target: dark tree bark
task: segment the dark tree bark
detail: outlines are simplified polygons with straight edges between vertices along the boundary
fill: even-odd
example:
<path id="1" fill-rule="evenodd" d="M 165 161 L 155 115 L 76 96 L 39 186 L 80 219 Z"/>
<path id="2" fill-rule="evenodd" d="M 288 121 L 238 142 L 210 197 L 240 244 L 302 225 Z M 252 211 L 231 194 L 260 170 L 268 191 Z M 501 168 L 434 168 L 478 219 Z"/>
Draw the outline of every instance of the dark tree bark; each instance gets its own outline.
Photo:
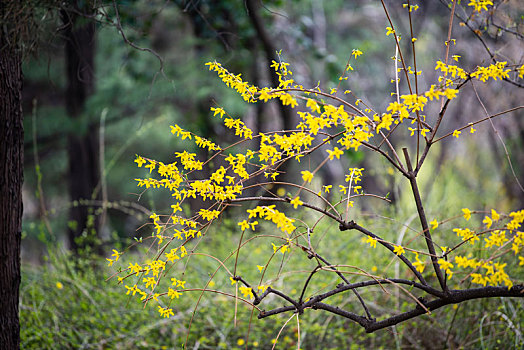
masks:
<path id="1" fill-rule="evenodd" d="M 21 54 L 15 39 L 12 35 L 6 33 L 5 28 L 0 28 L 0 140 L 0 348 L 5 349 L 19 349 L 20 337 L 19 313 L 20 257 L 21 229 L 21 223 L 23 207 L 22 202 L 23 160 L 23 118 L 21 105 L 22 99 L 21 93 L 22 85 Z"/>
<path id="2" fill-rule="evenodd" d="M 89 220 L 89 215 L 94 215 L 93 208 L 83 204 L 83 200 L 99 199 L 99 195 L 95 191 L 100 179 L 98 145 L 98 123 L 87 122 L 82 124 L 87 125 L 86 130 L 75 130 L 68 137 L 68 152 L 69 168 L 68 181 L 70 197 L 73 204 L 70 211 L 70 222 L 68 236 L 70 247 L 75 251 L 93 244 L 98 236 L 98 225 L 99 221 L 95 215 L 93 220 Z M 72 119 L 77 121 L 81 118 L 87 118 L 85 114 L 85 105 L 88 98 L 94 91 L 94 63 L 95 41 L 95 23 L 86 17 L 80 17 L 77 13 L 85 10 L 78 7 L 77 11 L 62 10 L 62 18 L 64 25 L 67 87 L 65 96 L 67 113 Z M 85 230 L 88 235 L 83 235 Z"/>

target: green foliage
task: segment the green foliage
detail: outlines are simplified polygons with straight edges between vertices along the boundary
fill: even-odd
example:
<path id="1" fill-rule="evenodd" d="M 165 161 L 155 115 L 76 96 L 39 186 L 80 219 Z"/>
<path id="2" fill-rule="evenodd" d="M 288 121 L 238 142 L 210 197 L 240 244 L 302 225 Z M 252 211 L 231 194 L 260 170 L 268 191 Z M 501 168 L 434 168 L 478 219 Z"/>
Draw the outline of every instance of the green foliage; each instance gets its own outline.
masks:
<path id="1" fill-rule="evenodd" d="M 102 262 L 84 261 L 77 261 L 69 254 L 59 251 L 51 251 L 48 261 L 42 267 L 24 266 L 21 290 L 21 347 L 28 349 L 54 349 L 58 346 L 62 348 L 111 348 L 115 349 L 134 348 L 146 349 L 159 348 L 163 344 L 168 344 L 172 342 L 170 335 L 174 333 L 171 324 L 158 320 L 151 322 L 152 314 L 138 306 L 131 305 L 126 308 L 127 298 L 114 288 L 107 288 L 103 281 L 106 277 L 100 269 L 92 267 Z"/>

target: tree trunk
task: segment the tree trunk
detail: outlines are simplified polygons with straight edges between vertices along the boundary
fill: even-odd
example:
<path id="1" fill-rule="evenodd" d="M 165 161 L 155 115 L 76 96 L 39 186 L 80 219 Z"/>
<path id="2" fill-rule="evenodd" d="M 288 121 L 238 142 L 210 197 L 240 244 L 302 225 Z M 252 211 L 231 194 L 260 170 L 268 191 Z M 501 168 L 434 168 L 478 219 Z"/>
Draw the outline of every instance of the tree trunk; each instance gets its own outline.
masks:
<path id="1" fill-rule="evenodd" d="M 262 45 L 266 57 L 268 69 L 273 88 L 277 88 L 279 84 L 278 77 L 272 68 L 268 67 L 272 64 L 272 61 L 279 62 L 279 59 L 277 55 L 276 50 L 269 35 L 263 25 L 263 20 L 260 18 L 259 9 L 262 3 L 254 0 L 246 0 L 245 3 L 248 14 L 252 24 Z M 295 127 L 296 121 L 291 107 L 282 105 L 279 100 L 278 103 L 282 122 L 283 130 L 293 130 Z"/>
<path id="2" fill-rule="evenodd" d="M 22 99 L 21 92 L 22 85 L 21 56 L 13 37 L 7 38 L 4 28 L 0 28 L 0 45 L 1 49 L 0 60 L 0 182 L 0 344 L 2 349 L 18 349 L 20 342 L 19 309 L 20 262 L 21 222 L 23 209 L 22 200 L 23 164 L 23 118 L 21 104 Z"/>
<path id="3" fill-rule="evenodd" d="M 99 221 L 93 208 L 83 201 L 100 198 L 96 190 L 100 177 L 98 143 L 98 123 L 94 123 L 88 120 L 81 122 L 80 118 L 89 118 L 85 113 L 85 105 L 88 98 L 94 91 L 94 63 L 95 41 L 95 26 L 93 21 L 85 17 L 79 17 L 76 12 L 63 10 L 62 17 L 64 24 L 67 87 L 66 88 L 66 107 L 69 117 L 76 121 L 76 125 L 86 125 L 85 131 L 79 128 L 68 135 L 68 152 L 69 168 L 68 181 L 70 198 L 72 202 L 70 213 L 68 237 L 70 247 L 75 251 L 92 246 L 98 246 Z M 78 9 L 79 13 L 86 9 Z"/>

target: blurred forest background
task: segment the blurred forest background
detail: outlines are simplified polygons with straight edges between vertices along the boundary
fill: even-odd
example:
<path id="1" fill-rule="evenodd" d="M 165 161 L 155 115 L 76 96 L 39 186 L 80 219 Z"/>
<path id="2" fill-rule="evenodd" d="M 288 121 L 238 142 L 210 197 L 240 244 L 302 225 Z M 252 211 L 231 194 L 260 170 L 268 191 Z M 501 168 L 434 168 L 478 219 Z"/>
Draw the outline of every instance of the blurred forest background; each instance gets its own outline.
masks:
<path id="1" fill-rule="evenodd" d="M 339 84 L 338 79 L 353 49 L 364 51 L 344 87 L 379 111 L 386 109 L 393 89 L 395 44 L 385 34 L 387 20 L 380 2 L 331 0 L 269 1 L 206 0 L 154 1 L 136 0 L 111 3 L 80 1 L 64 8 L 38 8 L 38 49 L 24 60 L 23 102 L 25 137 L 25 162 L 21 305 L 22 347 L 104 348 L 171 348 L 183 343 L 191 305 L 175 320 L 162 320 L 140 306 L 126 306 L 126 296 L 102 281 L 111 271 L 105 271 L 105 259 L 114 247 L 125 249 L 137 237 L 151 235 L 147 222 L 151 211 L 163 211 L 171 205 L 169 196 L 149 191 L 142 194 L 134 179 L 147 176 L 147 169 L 138 169 L 133 161 L 136 154 L 168 162 L 174 161 L 174 153 L 188 148 L 169 133 L 169 125 L 175 124 L 218 143 L 232 140 L 209 110 L 218 104 L 243 119 L 247 126 L 256 131 L 291 129 L 297 124 L 290 111 L 276 104 L 246 104 L 211 74 L 203 64 L 214 59 L 257 86 L 277 86 L 270 60 L 290 62 L 294 80 L 308 87 L 321 86 L 326 90 Z M 435 205 L 431 215 L 458 215 L 462 207 L 474 205 L 479 210 L 494 207 L 509 211 L 524 208 L 524 195 L 518 185 L 524 183 L 524 114 L 520 111 L 478 126 L 476 135 L 439 143 L 424 174 L 424 200 Z M 522 301 L 497 301 L 451 311 L 443 324 L 428 320 L 369 335 L 345 321 L 314 315 L 304 329 L 304 348 L 347 348 L 351 346 L 412 348 L 475 347 L 495 348 L 522 342 Z M 491 62 L 490 53 L 515 65 L 524 63 L 524 3 L 517 1 L 496 1 L 497 10 L 470 20 L 471 29 L 457 25 L 472 13 L 459 6 L 453 36 L 457 43 L 451 50 L 466 71 Z M 389 174 L 387 164 L 373 161 L 366 151 L 348 153 L 340 166 L 329 165 L 322 175 L 330 183 L 341 182 L 347 164 L 368 169 L 363 185 L 368 193 L 390 194 L 393 203 L 389 208 L 368 206 L 360 208 L 362 216 L 388 213 L 402 221 L 409 220 L 415 209 L 403 195 L 404 181 Z M 436 77 L 435 62 L 444 57 L 449 18 L 448 1 L 422 1 L 413 16 L 421 89 L 427 89 Z M 448 132 L 484 116 L 521 104 L 524 100 L 524 89 L 499 80 L 487 87 L 478 83 L 477 92 L 484 106 L 479 103 L 475 91 L 466 89 L 450 106 L 444 132 Z M 198 348 L 229 348 L 242 345 L 246 330 L 234 328 L 211 303 L 205 305 L 189 344 Z M 255 321 L 252 348 L 265 348 L 262 339 L 273 339 L 283 322 Z M 385 1 L 400 35 L 410 33 L 404 10 L 397 1 Z M 294 345 L 296 329 L 285 334 L 283 349 Z M 427 335 L 427 327 L 435 327 L 435 334 Z M 510 327 L 512 336 L 502 332 Z M 217 244 L 216 249 L 231 249 Z M 400 42 L 408 48 L 408 39 Z M 511 160 L 512 171 L 503 143 Z"/>

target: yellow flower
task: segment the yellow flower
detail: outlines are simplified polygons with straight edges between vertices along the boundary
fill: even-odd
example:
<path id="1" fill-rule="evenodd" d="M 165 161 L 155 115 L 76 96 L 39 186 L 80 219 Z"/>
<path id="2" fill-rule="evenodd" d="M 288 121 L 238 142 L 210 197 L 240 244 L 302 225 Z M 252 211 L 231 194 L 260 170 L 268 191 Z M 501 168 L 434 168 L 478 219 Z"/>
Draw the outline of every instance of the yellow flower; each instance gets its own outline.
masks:
<path id="1" fill-rule="evenodd" d="M 472 283 L 481 284 L 485 287 L 488 281 L 486 277 L 485 279 L 480 273 L 472 273 L 471 275 L 472 279 Z"/>
<path id="2" fill-rule="evenodd" d="M 263 293 L 266 293 L 264 292 L 268 289 L 266 288 L 269 288 L 269 285 L 260 285 L 256 288 L 259 290 Z"/>
<path id="3" fill-rule="evenodd" d="M 280 95 L 279 97 L 282 102 L 283 105 L 290 105 L 292 109 L 298 105 L 298 103 L 294 97 L 292 95 L 288 94 L 283 94 L 285 95 Z"/>
<path id="4" fill-rule="evenodd" d="M 501 246 L 506 242 L 509 240 L 505 237 L 505 231 L 495 230 L 495 231 L 491 233 L 490 237 L 484 239 L 486 243 L 484 247 L 489 248 L 492 246 Z"/>
<path id="5" fill-rule="evenodd" d="M 371 247 L 376 248 L 377 240 L 374 238 L 370 236 L 369 235 L 366 241 L 366 243 L 369 243 Z"/>
<path id="6" fill-rule="evenodd" d="M 425 263 L 420 261 L 421 260 L 417 260 L 417 261 L 413 263 L 413 264 L 418 272 L 422 273 L 424 271 L 425 267 Z"/>
<path id="7" fill-rule="evenodd" d="M 60 282 L 56 282 L 56 288 L 60 290 L 63 289 L 63 284 Z"/>
<path id="8" fill-rule="evenodd" d="M 223 108 L 219 108 L 211 107 L 210 110 L 214 112 L 213 116 L 217 116 L 215 115 L 219 114 L 219 117 L 222 118 L 225 113 L 224 109 Z"/>
<path id="9" fill-rule="evenodd" d="M 433 220 L 429 223 L 432 225 L 431 228 L 433 230 L 437 228 L 438 227 L 438 223 L 436 219 Z"/>
<path id="10" fill-rule="evenodd" d="M 398 255 L 399 256 L 405 253 L 405 249 L 401 246 L 399 245 L 394 247 L 394 253 Z"/>
<path id="11" fill-rule="evenodd" d="M 239 290 L 243 295 L 246 298 L 253 298 L 253 296 L 252 289 L 248 287 L 244 286 L 241 286 L 240 285 Z"/>
<path id="12" fill-rule="evenodd" d="M 154 286 L 156 283 L 155 279 L 153 278 L 155 277 L 147 277 L 143 279 L 143 281 L 146 285 L 146 288 L 149 288 L 150 286 Z"/>
<path id="13" fill-rule="evenodd" d="M 453 264 L 448 261 L 445 260 L 441 258 L 441 259 L 438 260 L 438 263 L 441 269 L 445 270 L 449 273 L 450 268 L 453 268 Z"/>
<path id="14" fill-rule="evenodd" d="M 493 222 L 492 219 L 487 216 L 486 215 L 483 221 L 483 223 L 485 223 L 487 228 L 490 229 L 490 226 L 491 228 Z"/>
<path id="15" fill-rule="evenodd" d="M 245 344 L 245 340 L 241 338 L 237 340 L 237 345 L 241 346 Z"/>
<path id="16" fill-rule="evenodd" d="M 458 90 L 456 89 L 447 88 L 442 94 L 444 96 L 451 100 L 452 99 L 458 94 Z"/>
<path id="17" fill-rule="evenodd" d="M 295 210 L 298 206 L 303 205 L 303 202 L 301 201 L 299 196 L 296 197 L 292 200 L 290 202 L 293 206 Z"/>
<path id="18" fill-rule="evenodd" d="M 258 98 L 263 101 L 266 102 L 270 99 L 275 97 L 277 95 L 271 95 L 268 88 L 264 88 L 259 91 L 260 93 L 260 94 Z"/>
<path id="19" fill-rule="evenodd" d="M 142 270 L 142 267 L 136 263 L 134 265 L 130 263 L 128 269 L 130 269 L 132 273 L 134 273 L 138 276 Z"/>
<path id="20" fill-rule="evenodd" d="M 362 52 L 361 51 L 357 49 L 353 49 L 352 51 L 352 55 L 356 58 L 361 55 L 362 55 Z"/>
<path id="21" fill-rule="evenodd" d="M 259 272 L 262 272 L 264 270 L 265 266 L 261 265 L 263 266 L 259 265 L 257 265 L 257 270 L 258 268 Z"/>
<path id="22" fill-rule="evenodd" d="M 138 292 L 141 296 L 142 296 L 140 300 L 144 300 L 147 298 L 148 294 L 149 293 L 144 292 L 137 288 L 137 287 L 136 283 L 133 287 L 129 287 L 124 285 L 128 290 L 126 293 L 128 296 L 131 291 L 133 296 Z"/>
<path id="23" fill-rule="evenodd" d="M 143 164 L 146 163 L 146 160 L 140 156 L 137 155 L 137 157 L 134 162 L 136 162 L 138 166 L 138 167 L 142 167 Z"/>
<path id="24" fill-rule="evenodd" d="M 147 165 L 144 167 L 151 169 L 149 170 L 151 174 L 152 170 L 154 170 L 156 166 L 156 163 L 153 161 L 148 161 L 151 163 Z"/>
<path id="25" fill-rule="evenodd" d="M 210 221 L 218 217 L 221 211 L 215 210 L 200 209 L 198 213 L 205 219 L 208 221 Z"/>
<path id="26" fill-rule="evenodd" d="M 181 293 L 176 290 L 174 290 L 170 288 L 168 288 L 168 296 L 172 298 L 171 299 L 177 298 L 178 299 L 182 293 Z"/>
<path id="27" fill-rule="evenodd" d="M 158 306 L 158 310 L 162 317 L 163 316 L 165 318 L 169 318 L 172 314 L 174 317 L 174 314 L 173 309 L 169 308 L 163 308 L 160 306 Z"/>
<path id="28" fill-rule="evenodd" d="M 344 152 L 337 147 L 335 147 L 333 151 L 329 150 L 325 150 L 327 151 L 329 155 L 329 159 L 332 160 L 335 156 L 338 159 L 340 159 L 340 154 L 341 156 Z"/>
<path id="29" fill-rule="evenodd" d="M 458 130 L 454 130 L 453 135 L 454 137 L 458 138 L 461 133 L 462 132 Z"/>
<path id="30" fill-rule="evenodd" d="M 474 7 L 474 12 L 482 12 L 483 8 L 486 12 L 488 10 L 487 6 L 489 5 L 493 5 L 493 2 L 489 0 L 472 0 L 467 4 L 469 5 L 467 6 Z"/>
<path id="31" fill-rule="evenodd" d="M 498 214 L 493 208 L 491 211 L 492 220 L 494 221 L 498 221 L 500 218 L 500 214 Z"/>
<path id="32" fill-rule="evenodd" d="M 463 208 L 462 210 L 464 214 L 464 218 L 467 220 L 469 220 L 471 217 L 471 211 L 467 208 Z"/>
<path id="33" fill-rule="evenodd" d="M 310 183 L 313 178 L 313 174 L 309 171 L 306 170 L 301 172 L 303 180 L 306 182 Z"/>
<path id="34" fill-rule="evenodd" d="M 240 222 L 239 221 L 238 225 L 241 226 L 241 230 L 244 231 L 249 228 L 249 222 L 248 224 L 247 220 L 244 220 Z"/>
<path id="35" fill-rule="evenodd" d="M 307 103 L 306 101 L 306 107 L 309 107 L 313 112 L 320 113 L 320 108 L 318 104 L 315 100 L 311 99 L 308 99 Z"/>

